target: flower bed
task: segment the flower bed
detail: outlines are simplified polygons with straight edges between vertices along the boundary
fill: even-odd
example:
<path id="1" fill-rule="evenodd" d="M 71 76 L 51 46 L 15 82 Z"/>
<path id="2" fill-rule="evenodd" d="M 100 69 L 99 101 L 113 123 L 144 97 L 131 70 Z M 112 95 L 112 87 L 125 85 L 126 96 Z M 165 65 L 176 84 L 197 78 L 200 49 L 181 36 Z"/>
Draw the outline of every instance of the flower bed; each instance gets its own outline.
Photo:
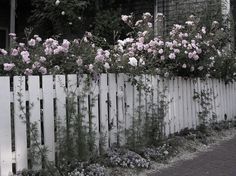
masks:
<path id="1" fill-rule="evenodd" d="M 151 74 L 159 74 L 167 77 L 175 75 L 180 76 L 200 77 L 233 78 L 235 75 L 235 62 L 231 53 L 227 50 L 228 31 L 221 26 L 219 22 L 214 21 L 209 29 L 201 25 L 198 18 L 192 15 L 184 25 L 175 24 L 169 34 L 164 37 L 153 37 L 152 18 L 151 13 L 144 13 L 141 20 L 135 21 L 133 15 L 122 15 L 122 19 L 130 28 L 132 32 L 128 33 L 126 38 L 122 40 L 117 40 L 115 45 L 106 48 L 102 48 L 99 43 L 99 39 L 88 32 L 84 36 L 82 39 L 75 39 L 71 41 L 65 39 L 61 40 L 54 38 L 50 38 L 43 41 L 38 35 L 31 36 L 27 34 L 26 43 L 18 43 L 16 34 L 10 34 L 13 44 L 9 51 L 2 49 L 0 51 L 0 75 L 36 75 L 55 74 L 88 73 L 94 75 L 106 72 L 116 73 L 121 72 L 130 73 L 134 75 L 146 73 Z"/>

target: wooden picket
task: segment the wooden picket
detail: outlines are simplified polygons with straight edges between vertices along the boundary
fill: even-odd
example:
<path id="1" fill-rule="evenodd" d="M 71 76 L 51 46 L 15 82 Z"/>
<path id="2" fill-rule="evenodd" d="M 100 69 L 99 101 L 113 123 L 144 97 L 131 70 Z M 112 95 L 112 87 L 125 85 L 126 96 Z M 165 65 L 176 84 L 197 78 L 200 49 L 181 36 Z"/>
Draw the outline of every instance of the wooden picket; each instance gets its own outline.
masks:
<path id="1" fill-rule="evenodd" d="M 29 111 L 30 115 L 29 118 L 29 122 L 36 125 L 35 127 L 38 129 L 38 135 L 36 139 L 33 140 L 39 144 L 37 145 L 41 145 L 42 141 L 41 136 L 41 125 L 43 121 L 43 119 L 41 122 L 41 116 L 40 97 L 40 86 L 39 77 L 37 76 L 30 76 L 28 79 L 28 83 L 29 101 Z M 42 158 L 39 157 L 35 160 L 37 160 L 37 165 L 34 165 L 33 168 L 35 169 L 39 169 L 42 167 L 40 163 L 41 163 Z M 30 136 L 34 138 L 36 137 L 32 136 Z"/>
<path id="2" fill-rule="evenodd" d="M 155 117 L 161 100 L 169 102 L 164 119 L 164 125 L 163 132 L 167 136 L 186 128 L 196 128 L 199 124 L 199 113 L 203 110 L 197 101 L 193 99 L 194 93 L 204 91 L 210 93 L 211 103 L 211 110 L 208 118 L 209 122 L 215 114 L 218 122 L 224 120 L 226 116 L 229 121 L 236 116 L 236 82 L 226 84 L 223 80 L 212 79 L 202 80 L 198 78 L 194 79 L 187 79 L 179 77 L 168 79 L 157 76 L 143 75 L 135 77 L 136 81 L 141 81 L 149 91 L 140 90 L 130 82 L 130 77 L 125 74 L 103 74 L 98 78 L 92 78 L 87 75 L 61 75 L 33 76 L 25 77 L 21 76 L 9 77 L 0 77 L 0 115 L 1 119 L 0 128 L 0 176 L 6 176 L 14 171 L 14 166 L 17 171 L 31 167 L 30 159 L 28 155 L 28 150 L 31 145 L 29 139 L 30 135 L 29 127 L 25 122 L 36 123 L 39 132 L 37 142 L 42 146 L 46 146 L 48 150 L 48 161 L 55 161 L 57 149 L 56 148 L 58 142 L 56 139 L 60 136 L 59 127 L 67 127 L 68 113 L 66 106 L 68 103 L 68 98 L 73 94 L 74 98 L 73 103 L 75 114 L 80 113 L 83 115 L 83 121 L 84 125 L 89 125 L 95 133 L 95 146 L 99 152 L 102 146 L 100 142 L 104 142 L 105 149 L 115 144 L 125 145 L 126 140 L 127 130 L 132 128 L 134 121 L 138 119 L 143 125 L 146 118 Z M 31 166 L 35 169 L 39 169 L 43 166 L 40 163 L 41 158 L 38 158 L 39 164 Z"/>
<path id="3" fill-rule="evenodd" d="M 1 91 L 0 92 L 0 114 L 1 118 L 0 129 L 0 175 L 7 176 L 12 170 L 12 150 L 11 127 L 11 118 L 10 93 L 10 81 L 9 77 L 1 77 L 0 80 Z"/>
<path id="4" fill-rule="evenodd" d="M 14 82 L 14 113 L 15 111 L 14 117 L 15 137 L 15 150 L 16 166 L 16 170 L 21 170 L 25 168 L 28 168 L 27 156 L 28 152 L 27 151 L 27 140 L 26 125 L 25 120 L 26 122 L 26 101 L 25 82 L 25 77 L 17 76 L 13 78 Z"/>
<path id="5" fill-rule="evenodd" d="M 49 152 L 48 153 L 48 160 L 52 162 L 53 161 L 55 161 L 55 135 L 54 131 L 55 127 L 54 120 L 54 97 L 53 82 L 53 78 L 51 75 L 47 75 L 42 78 L 42 90 L 43 92 L 42 96 L 43 102 L 43 112 L 44 130 L 44 145 L 47 146 Z"/>

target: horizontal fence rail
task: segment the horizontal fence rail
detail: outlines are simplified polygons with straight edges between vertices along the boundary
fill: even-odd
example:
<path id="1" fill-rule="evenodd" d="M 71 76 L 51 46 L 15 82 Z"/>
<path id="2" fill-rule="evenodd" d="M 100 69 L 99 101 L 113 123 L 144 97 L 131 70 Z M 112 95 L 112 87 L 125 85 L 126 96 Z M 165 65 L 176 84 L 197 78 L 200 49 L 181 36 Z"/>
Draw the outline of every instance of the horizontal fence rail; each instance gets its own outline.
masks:
<path id="1" fill-rule="evenodd" d="M 216 116 L 218 121 L 233 119 L 236 114 L 236 83 L 231 83 L 225 84 L 223 80 L 209 79 L 205 80 L 195 79 L 186 79 L 179 77 L 169 79 L 156 76 L 145 75 L 134 78 L 137 80 L 141 80 L 145 87 L 152 91 L 138 90 L 136 85 L 131 84 L 129 76 L 123 74 L 102 74 L 96 81 L 86 75 L 58 75 L 54 76 L 50 75 L 40 77 L 38 76 L 32 76 L 26 77 L 16 76 L 12 78 L 8 77 L 0 77 L 0 116 L 1 120 L 0 127 L 0 176 L 6 176 L 13 172 L 22 170 L 29 167 L 28 149 L 30 145 L 27 138 L 28 134 L 26 123 L 23 122 L 25 117 L 30 123 L 36 123 L 39 133 L 38 143 L 43 146 L 47 147 L 49 151 L 48 156 L 49 161 L 55 161 L 56 145 L 56 135 L 55 130 L 58 124 L 55 121 L 60 121 L 62 126 L 66 126 L 68 97 L 73 95 L 76 106 L 75 112 L 83 114 L 84 119 L 83 123 L 91 123 L 96 134 L 96 145 L 99 149 L 99 136 L 105 133 L 105 147 L 109 147 L 115 143 L 125 143 L 124 138 L 118 131 L 131 128 L 134 118 L 142 107 L 143 114 L 151 112 L 147 104 L 151 103 L 158 105 L 161 99 L 169 103 L 164 120 L 164 132 L 166 136 L 178 132 L 186 128 L 194 129 L 200 124 L 198 114 L 202 111 L 200 104 L 193 97 L 198 93 L 209 93 L 210 101 L 210 117 Z M 38 168 L 43 167 L 39 164 Z"/>

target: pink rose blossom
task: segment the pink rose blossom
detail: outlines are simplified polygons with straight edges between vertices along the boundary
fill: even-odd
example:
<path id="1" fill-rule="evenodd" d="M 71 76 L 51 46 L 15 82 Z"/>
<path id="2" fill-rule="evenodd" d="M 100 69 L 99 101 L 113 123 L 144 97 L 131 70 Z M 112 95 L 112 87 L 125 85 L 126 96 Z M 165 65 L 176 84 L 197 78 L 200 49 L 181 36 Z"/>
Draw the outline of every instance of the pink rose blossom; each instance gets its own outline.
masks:
<path id="1" fill-rule="evenodd" d="M 69 50 L 70 42 L 68 40 L 64 39 L 62 44 L 63 45 L 61 46 L 65 48 L 65 50 Z"/>
<path id="2" fill-rule="evenodd" d="M 12 56 L 17 56 L 19 53 L 17 49 L 13 49 L 11 53 Z"/>
<path id="3" fill-rule="evenodd" d="M 28 68 L 26 70 L 25 68 L 24 74 L 29 76 L 30 75 L 34 74 L 33 73 L 33 70 Z"/>
<path id="4" fill-rule="evenodd" d="M 100 55 L 96 55 L 95 60 L 102 62 L 106 59 L 105 58 L 103 55 L 99 54 Z"/>
<path id="5" fill-rule="evenodd" d="M 8 54 L 8 52 L 4 49 L 0 49 L 0 54 L 4 55 L 4 56 Z"/>
<path id="6" fill-rule="evenodd" d="M 127 22 L 129 18 L 130 17 L 126 15 L 122 15 L 121 17 L 122 21 Z"/>
<path id="7" fill-rule="evenodd" d="M 44 62 L 46 61 L 46 58 L 42 56 L 41 55 L 39 61 L 43 63 Z"/>
<path id="8" fill-rule="evenodd" d="M 161 60 L 165 60 L 165 56 L 162 55 L 160 58 Z"/>
<path id="9" fill-rule="evenodd" d="M 179 54 L 180 52 L 180 50 L 178 49 L 174 49 L 174 53 Z"/>
<path id="10" fill-rule="evenodd" d="M 108 58 L 110 57 L 110 52 L 107 50 L 105 50 L 104 53 L 105 57 Z"/>
<path id="11" fill-rule="evenodd" d="M 41 64 L 37 61 L 33 63 L 35 64 L 32 65 L 32 69 L 40 68 L 41 66 Z"/>
<path id="12" fill-rule="evenodd" d="M 175 53 L 170 53 L 169 58 L 171 59 L 175 59 L 176 57 Z"/>
<path id="13" fill-rule="evenodd" d="M 30 58 L 29 57 L 30 55 L 28 51 L 23 51 L 20 53 L 23 59 L 23 62 L 28 63 L 26 64 L 30 63 Z"/>
<path id="14" fill-rule="evenodd" d="M 43 75 L 47 74 L 47 69 L 44 67 L 40 67 L 39 70 L 39 72 Z"/>
<path id="15" fill-rule="evenodd" d="M 193 59 L 196 60 L 200 59 L 199 58 L 199 57 L 196 53 L 194 56 L 193 54 Z"/>
<path id="16" fill-rule="evenodd" d="M 15 66 L 15 64 L 13 63 L 6 63 L 2 64 L 4 65 L 4 70 L 7 71 L 11 71 Z"/>
<path id="17" fill-rule="evenodd" d="M 28 45 L 33 47 L 34 46 L 36 45 L 36 40 L 35 39 L 31 39 L 28 41 Z"/>
<path id="18" fill-rule="evenodd" d="M 193 53 L 191 52 L 188 53 L 188 57 L 189 59 L 193 58 Z"/>

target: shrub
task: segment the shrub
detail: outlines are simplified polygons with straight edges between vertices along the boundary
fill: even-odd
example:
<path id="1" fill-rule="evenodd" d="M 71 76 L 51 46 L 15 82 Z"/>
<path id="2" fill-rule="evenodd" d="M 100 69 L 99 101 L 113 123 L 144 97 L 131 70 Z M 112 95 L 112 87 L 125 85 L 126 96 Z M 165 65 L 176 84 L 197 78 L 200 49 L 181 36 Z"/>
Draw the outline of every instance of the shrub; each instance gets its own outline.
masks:
<path id="1" fill-rule="evenodd" d="M 154 38 L 153 33 L 152 15 L 149 13 L 144 13 L 141 20 L 135 21 L 133 15 L 122 15 L 122 20 L 133 30 L 127 34 L 127 38 L 115 41 L 115 45 L 110 46 L 106 41 L 87 32 L 83 38 L 70 41 L 65 39 L 61 40 L 50 38 L 42 42 L 40 37 L 36 35 L 31 39 L 28 34 L 26 44 L 16 42 L 16 38 L 15 34 L 11 34 L 14 44 L 8 52 L 2 49 L 0 51 L 0 75 L 11 75 L 52 74 L 59 73 L 63 74 L 74 73 L 87 73 L 95 75 L 106 72 L 116 73 L 120 72 L 129 73 L 133 75 L 146 74 L 157 74 L 165 76 L 211 77 L 231 79 L 236 76 L 234 55 L 228 51 L 228 39 L 226 30 L 217 21 L 213 21 L 210 28 L 201 25 L 199 18 L 191 15 L 184 25 L 175 24 L 168 36 L 164 38 L 160 36 Z"/>

